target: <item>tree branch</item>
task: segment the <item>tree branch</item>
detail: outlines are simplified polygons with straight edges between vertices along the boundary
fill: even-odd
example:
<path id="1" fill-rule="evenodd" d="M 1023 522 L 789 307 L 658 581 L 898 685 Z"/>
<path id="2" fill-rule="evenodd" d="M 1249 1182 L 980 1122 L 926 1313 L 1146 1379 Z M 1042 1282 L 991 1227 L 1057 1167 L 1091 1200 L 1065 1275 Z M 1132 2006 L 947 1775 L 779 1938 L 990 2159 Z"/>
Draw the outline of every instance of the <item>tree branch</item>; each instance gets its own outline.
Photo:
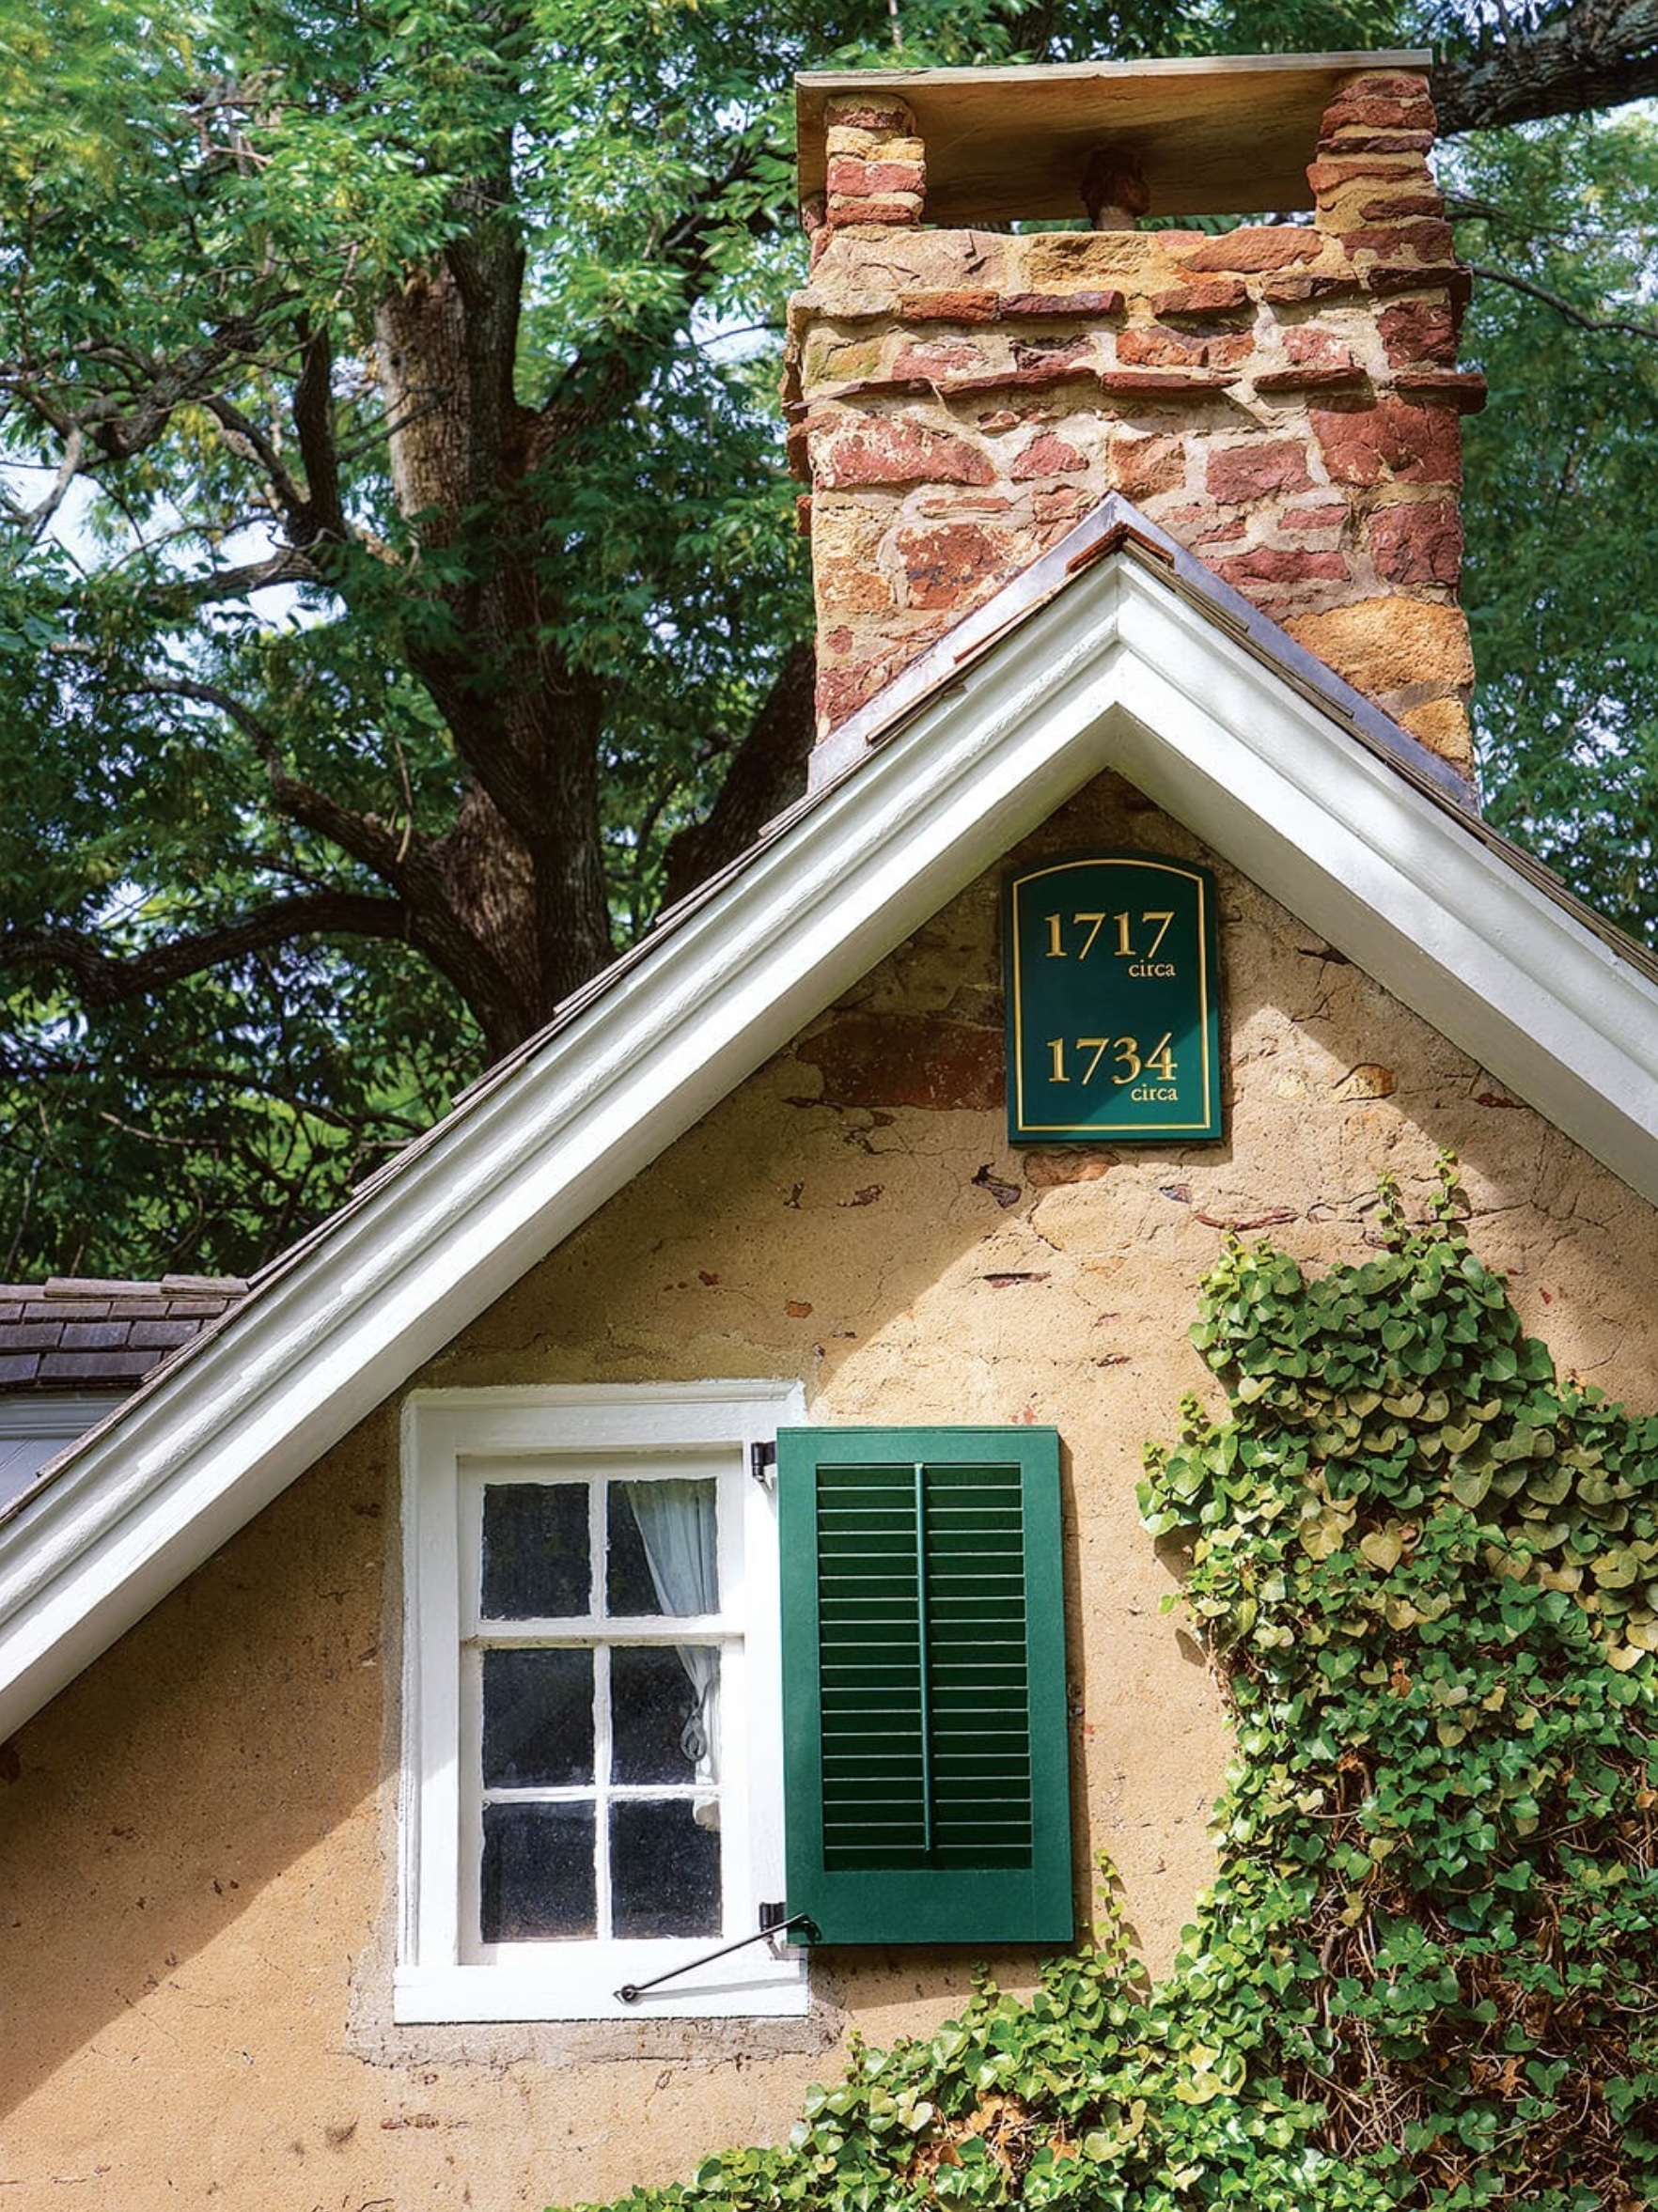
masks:
<path id="1" fill-rule="evenodd" d="M 328 329 L 302 331 L 302 363 L 293 396 L 293 416 L 305 473 L 306 495 L 292 513 L 291 523 L 298 544 L 308 546 L 322 538 L 343 543 L 349 532 L 342 501 L 339 463 L 335 432 L 334 392 L 334 350 Z"/>
<path id="2" fill-rule="evenodd" d="M 408 942 L 408 914 L 401 901 L 336 891 L 279 899 L 239 920 L 170 940 L 138 953 L 116 954 L 106 950 L 90 931 L 57 926 L 0 931 L 0 968 L 71 979 L 88 1006 L 102 1009 L 127 1003 L 246 955 L 308 936 L 345 935 Z"/>
<path id="3" fill-rule="evenodd" d="M 772 687 L 731 761 L 713 805 L 705 820 L 680 831 L 669 842 L 665 856 L 665 902 L 671 904 L 724 867 L 753 843 L 766 824 L 803 792 L 814 730 L 815 655 L 809 642 L 790 646 Z"/>
<path id="4" fill-rule="evenodd" d="M 1470 55 L 1452 57 L 1435 65 L 1432 90 L 1442 137 L 1626 103 L 1658 94 L 1658 0 L 1574 0 L 1527 36 L 1508 38 Z"/>
<path id="5" fill-rule="evenodd" d="M 1561 296 L 1512 272 L 1476 263 L 1466 263 L 1472 274 L 1483 280 L 1501 285 L 1539 300 L 1575 326 L 1590 332 L 1625 335 L 1658 344 L 1658 325 L 1644 324 L 1619 318 L 1597 318 L 1584 311 Z"/>
<path id="6" fill-rule="evenodd" d="M 260 332 L 254 319 L 241 317 L 222 326 L 210 336 L 174 361 L 147 366 L 145 387 L 134 396 L 126 413 L 112 396 L 104 395 L 79 417 L 100 449 L 112 460 L 128 460 L 146 450 L 162 434 L 178 406 L 209 397 L 213 377 L 225 363 L 252 350 Z"/>
<path id="7" fill-rule="evenodd" d="M 303 553 L 287 546 L 263 560 L 224 569 L 213 569 L 198 575 L 171 578 L 151 587 L 148 597 L 163 611 L 196 608 L 242 597 L 253 590 L 322 581 L 314 563 Z"/>

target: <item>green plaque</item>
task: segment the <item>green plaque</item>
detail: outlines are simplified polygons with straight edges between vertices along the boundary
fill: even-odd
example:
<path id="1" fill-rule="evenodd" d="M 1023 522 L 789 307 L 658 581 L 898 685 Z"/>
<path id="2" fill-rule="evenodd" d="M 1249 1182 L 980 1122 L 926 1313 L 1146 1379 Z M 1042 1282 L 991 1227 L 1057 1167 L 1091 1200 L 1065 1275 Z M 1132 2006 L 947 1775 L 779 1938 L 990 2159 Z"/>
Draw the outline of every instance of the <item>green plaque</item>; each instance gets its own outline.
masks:
<path id="1" fill-rule="evenodd" d="M 1005 886 L 1004 943 L 1008 1020 L 1009 1139 L 1014 1144 L 1151 1142 L 1187 1144 L 1222 1139 L 1217 954 L 1213 878 L 1194 864 L 1151 854 L 1112 852 L 1040 861 L 1009 876 Z"/>

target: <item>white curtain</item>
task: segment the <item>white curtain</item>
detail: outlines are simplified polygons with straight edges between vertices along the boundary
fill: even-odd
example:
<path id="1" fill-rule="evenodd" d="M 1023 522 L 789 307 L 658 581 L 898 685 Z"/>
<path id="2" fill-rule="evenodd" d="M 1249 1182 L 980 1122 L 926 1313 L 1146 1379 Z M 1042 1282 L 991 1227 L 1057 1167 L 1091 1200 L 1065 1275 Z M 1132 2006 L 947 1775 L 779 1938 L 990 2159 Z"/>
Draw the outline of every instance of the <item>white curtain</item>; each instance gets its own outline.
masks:
<path id="1" fill-rule="evenodd" d="M 710 1614 L 718 1612 L 717 1519 L 714 1485 L 708 1481 L 665 1479 L 626 1484 L 623 1488 L 638 1526 L 652 1583 L 664 1613 L 671 1615 Z M 681 1747 L 693 1765 L 698 1793 L 692 1802 L 695 1823 L 708 1830 L 719 1829 L 719 1648 L 708 1645 L 681 1645 L 675 1648 L 695 1692 L 694 1707 L 680 1737 Z"/>

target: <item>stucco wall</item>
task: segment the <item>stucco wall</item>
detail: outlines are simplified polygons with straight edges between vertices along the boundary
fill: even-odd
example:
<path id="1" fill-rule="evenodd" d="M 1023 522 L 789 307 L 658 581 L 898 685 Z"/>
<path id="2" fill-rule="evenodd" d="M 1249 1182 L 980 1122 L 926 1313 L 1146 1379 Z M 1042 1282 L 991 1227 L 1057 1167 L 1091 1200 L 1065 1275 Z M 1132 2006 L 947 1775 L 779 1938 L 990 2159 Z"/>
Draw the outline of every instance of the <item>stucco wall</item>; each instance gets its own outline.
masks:
<path id="1" fill-rule="evenodd" d="M 1185 1338 L 1196 1281 L 1230 1225 L 1263 1229 L 1315 1262 L 1361 1253 L 1382 1170 L 1422 1192 L 1442 1145 L 1461 1155 L 1478 1244 L 1562 1362 L 1643 1408 L 1658 1402 L 1658 1224 L 1648 1208 L 1253 887 L 1220 870 L 1232 1089 L 1228 1145 L 1194 1152 L 1010 1154 L 1002 1137 L 996 880 L 977 883 L 484 1316 L 418 1379 L 428 1383 L 802 1376 L 819 1420 L 1052 1422 L 1064 1437 L 1080 1884 L 1102 1848 L 1119 1865 L 1129 1911 L 1154 1963 L 1164 1961 L 1210 1863 L 1203 1818 L 1227 1750 L 1219 1699 L 1195 1649 L 1157 1604 L 1175 1576 L 1137 1528 L 1133 1496 L 1144 1438 L 1172 1433 L 1181 1393 L 1209 1384 Z M 843 1952 L 818 1971 L 819 2016 L 756 2033 L 740 2028 L 392 2030 L 387 2023 L 397 1690 L 395 1407 L 364 1425 L 0 1753 L 0 2205 L 139 2212 L 214 2198 L 272 2212 L 439 2204 L 535 2208 L 682 2174 L 707 2148 L 781 2136 L 850 2017 L 876 2042 L 943 2017 L 964 1990 L 962 1961 Z M 1055 818 L 1030 850 L 1124 845 L 1206 858 L 1186 833 L 1109 780 Z"/>

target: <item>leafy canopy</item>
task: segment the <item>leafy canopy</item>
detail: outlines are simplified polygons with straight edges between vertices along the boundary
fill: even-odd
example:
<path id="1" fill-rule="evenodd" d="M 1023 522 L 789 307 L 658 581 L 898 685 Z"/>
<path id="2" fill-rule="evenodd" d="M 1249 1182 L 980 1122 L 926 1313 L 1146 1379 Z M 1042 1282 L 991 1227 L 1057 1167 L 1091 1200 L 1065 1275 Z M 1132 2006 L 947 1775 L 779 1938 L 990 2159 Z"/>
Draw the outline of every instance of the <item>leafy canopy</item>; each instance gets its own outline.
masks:
<path id="1" fill-rule="evenodd" d="M 1509 9 L 1347 1 L 865 0 L 825 8 L 740 0 L 0 0 L 0 1272 L 256 1265 L 637 935 L 663 902 L 728 859 L 796 788 L 809 716 L 808 597 L 774 393 L 781 301 L 803 269 L 792 209 L 792 73 L 798 69 L 1439 43 L 1451 125 L 1592 104 L 1616 51 L 1619 98 L 1658 78 L 1658 40 L 1633 0 Z M 1488 681 L 1481 725 L 1496 810 L 1632 926 L 1646 930 L 1652 539 L 1641 490 L 1653 396 L 1648 342 L 1587 322 L 1649 321 L 1652 126 L 1633 110 L 1462 139 L 1462 236 L 1532 292 L 1482 285 L 1468 344 L 1499 393 L 1470 444 L 1471 602 Z"/>

